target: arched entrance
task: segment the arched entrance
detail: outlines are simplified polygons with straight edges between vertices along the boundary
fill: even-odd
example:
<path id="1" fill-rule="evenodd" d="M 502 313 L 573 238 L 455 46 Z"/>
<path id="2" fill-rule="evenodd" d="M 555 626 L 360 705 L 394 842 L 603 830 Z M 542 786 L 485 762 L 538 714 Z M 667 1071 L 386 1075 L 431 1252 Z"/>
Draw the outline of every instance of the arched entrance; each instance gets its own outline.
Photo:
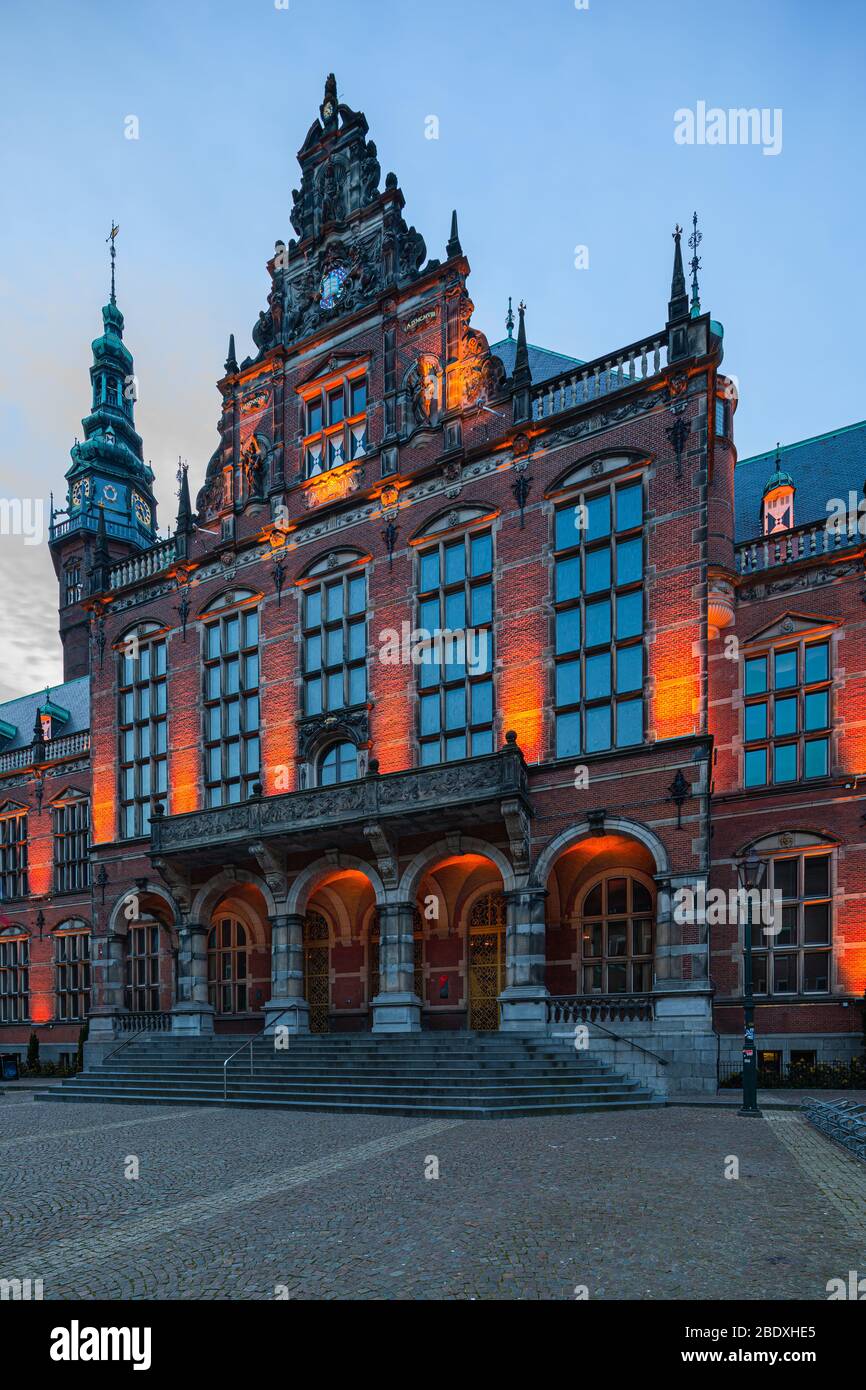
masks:
<path id="1" fill-rule="evenodd" d="M 650 993 L 653 988 L 656 907 L 655 862 L 647 845 L 623 833 L 585 836 L 562 851 L 552 864 L 547 882 L 546 983 L 551 996 L 596 996 Z"/>
<path id="2" fill-rule="evenodd" d="M 271 991 L 271 966 L 269 906 L 258 883 L 251 878 L 248 882 L 235 882 L 229 892 L 215 893 L 205 919 L 209 922 L 207 938 L 207 968 L 208 1002 L 213 1007 L 215 1030 L 222 1032 L 244 1032 L 257 1030 Z"/>
<path id="3" fill-rule="evenodd" d="M 422 1000 L 422 1027 L 429 1029 L 470 1029 L 476 1031 L 496 1031 L 499 1026 L 499 997 L 505 985 L 505 939 L 506 913 L 502 874 L 497 864 L 482 852 L 477 851 L 443 855 L 423 869 L 417 889 L 416 949 L 416 992 Z M 422 966 L 423 992 L 418 983 L 419 954 Z"/>

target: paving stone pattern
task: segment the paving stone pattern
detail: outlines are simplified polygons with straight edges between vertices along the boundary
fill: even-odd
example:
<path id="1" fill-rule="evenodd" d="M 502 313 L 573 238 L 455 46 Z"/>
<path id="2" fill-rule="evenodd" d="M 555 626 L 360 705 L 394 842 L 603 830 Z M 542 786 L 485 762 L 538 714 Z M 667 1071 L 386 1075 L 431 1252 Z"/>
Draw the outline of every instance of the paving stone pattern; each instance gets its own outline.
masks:
<path id="1" fill-rule="evenodd" d="M 192 1110 L 83 1104 L 67 1108 L 22 1101 L 0 1101 L 0 1278 L 44 1278 L 44 1298 L 369 1299 L 572 1299 L 582 1285 L 591 1299 L 825 1299 L 827 1280 L 866 1269 L 866 1183 L 852 1159 L 789 1112 L 754 1121 L 723 1110 L 682 1108 L 493 1121 L 417 1120 L 375 1116 Z M 739 1159 L 739 1178 L 724 1177 L 731 1155 Z M 137 1181 L 123 1176 L 133 1156 L 140 1162 Z M 440 1177 L 425 1178 L 435 1158 Z"/>

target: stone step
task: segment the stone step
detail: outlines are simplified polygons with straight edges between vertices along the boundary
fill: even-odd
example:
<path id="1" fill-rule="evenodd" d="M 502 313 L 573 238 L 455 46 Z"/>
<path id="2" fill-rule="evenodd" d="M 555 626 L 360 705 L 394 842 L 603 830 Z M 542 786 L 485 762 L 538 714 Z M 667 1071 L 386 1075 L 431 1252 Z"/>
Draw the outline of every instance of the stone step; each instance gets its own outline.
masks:
<path id="1" fill-rule="evenodd" d="M 253 1098 L 231 1095 L 228 1100 L 191 1095 L 167 1098 L 161 1090 L 129 1093 L 117 1090 L 108 1095 L 98 1089 L 82 1089 L 76 1094 L 59 1087 L 36 1096 L 37 1101 L 47 1103 L 147 1104 L 177 1107 L 214 1105 L 224 1107 L 251 1109 L 278 1109 L 351 1114 L 389 1114 L 397 1117 L 488 1118 L 505 1118 L 649 1108 L 665 1102 L 645 1091 L 622 1098 L 584 1101 L 553 1101 L 542 1099 L 535 1102 L 469 1105 L 461 1104 L 414 1104 L 384 1100 L 379 1102 L 359 1101 L 288 1100 L 268 1098 Z"/>
<path id="2" fill-rule="evenodd" d="M 436 1095 L 512 1095 L 528 1091 L 562 1094 L 613 1093 L 638 1089 L 638 1082 L 604 1078 L 590 1082 L 566 1079 L 558 1082 L 528 1079 L 515 1085 L 487 1084 L 467 1081 L 457 1085 L 448 1085 L 431 1078 L 394 1082 L 384 1086 L 373 1080 L 347 1082 L 334 1079 L 309 1081 L 286 1078 L 277 1080 L 259 1077 L 229 1078 L 228 1089 L 284 1094 L 288 1092 L 332 1094 L 336 1091 L 348 1094 L 358 1093 Z M 109 1090 L 115 1088 L 129 1090 L 162 1087 L 167 1091 L 223 1091 L 223 1078 L 218 1076 L 166 1077 L 156 1074 L 137 1077 L 89 1074 L 86 1078 L 73 1078 L 61 1084 L 68 1089 L 77 1090 L 83 1085 Z"/>

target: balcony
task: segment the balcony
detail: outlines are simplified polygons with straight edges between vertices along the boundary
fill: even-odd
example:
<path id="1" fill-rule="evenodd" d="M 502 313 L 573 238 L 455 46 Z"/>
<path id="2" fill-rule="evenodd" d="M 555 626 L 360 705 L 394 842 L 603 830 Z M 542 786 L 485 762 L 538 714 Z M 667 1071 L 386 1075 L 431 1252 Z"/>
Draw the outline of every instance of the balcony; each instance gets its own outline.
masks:
<path id="1" fill-rule="evenodd" d="M 88 730 L 61 736 L 44 744 L 39 758 L 39 766 L 61 761 L 90 751 L 90 734 Z M 0 774 L 34 766 L 35 745 L 31 744 L 27 746 L 0 754 Z"/>
<path id="2" fill-rule="evenodd" d="M 735 549 L 737 572 L 743 576 L 804 561 L 815 560 L 853 550 L 864 544 L 864 536 L 859 532 L 856 518 L 846 527 L 826 523 L 815 523 L 738 545 Z"/>
<path id="3" fill-rule="evenodd" d="M 667 334 L 663 332 L 577 367 L 532 390 L 532 418 L 537 421 L 598 400 L 634 385 L 648 383 L 661 375 L 667 369 Z"/>
<path id="4" fill-rule="evenodd" d="M 233 805 L 171 816 L 155 815 L 151 821 L 152 853 L 162 858 L 192 856 L 197 864 L 226 864 L 237 850 L 238 862 L 249 863 L 248 842 L 266 842 L 287 852 L 321 851 L 323 847 L 366 851 L 365 827 L 375 823 L 389 833 L 466 831 L 503 818 L 503 803 L 511 803 L 518 817 L 531 815 L 526 766 L 515 741 L 496 753 L 457 762 L 387 774 L 372 773 L 352 782 L 271 796 L 261 796 Z"/>

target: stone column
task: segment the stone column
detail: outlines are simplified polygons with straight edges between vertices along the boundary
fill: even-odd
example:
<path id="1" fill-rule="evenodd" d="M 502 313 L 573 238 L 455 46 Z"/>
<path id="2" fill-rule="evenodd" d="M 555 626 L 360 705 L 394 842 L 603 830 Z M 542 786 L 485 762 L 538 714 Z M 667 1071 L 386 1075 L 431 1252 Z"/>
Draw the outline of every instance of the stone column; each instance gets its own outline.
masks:
<path id="1" fill-rule="evenodd" d="M 547 999 L 549 995 L 545 982 L 545 909 L 547 889 L 529 886 L 506 892 L 506 986 L 500 997 L 502 1031 L 529 1032 L 545 1032 L 547 1024 Z"/>
<path id="2" fill-rule="evenodd" d="M 114 1040 L 120 1037 L 120 1017 L 127 1012 L 124 1005 L 126 937 L 113 932 L 95 936 L 91 942 L 92 1002 L 89 1014 L 88 1040 L 85 1046 L 85 1063 L 89 1066 L 99 1062 L 104 1055 L 117 1045 Z"/>
<path id="3" fill-rule="evenodd" d="M 304 915 L 297 913 L 271 917 L 271 997 L 265 1007 L 265 1029 L 270 1035 L 278 1028 L 286 1028 L 291 1033 L 309 1033 L 309 1006 L 304 997 L 303 944 Z"/>
<path id="4" fill-rule="evenodd" d="M 380 992 L 373 1001 L 373 1033 L 420 1033 L 421 1002 L 414 992 L 414 904 L 409 901 L 379 905 L 380 936 Z"/>
<path id="5" fill-rule="evenodd" d="M 207 958 L 208 927 L 200 924 L 186 923 L 178 928 L 179 945 L 177 961 L 177 1002 L 172 1009 L 172 1033 L 184 1035 L 211 1035 L 213 1031 L 213 1021 L 214 1009 L 208 999 Z"/>

